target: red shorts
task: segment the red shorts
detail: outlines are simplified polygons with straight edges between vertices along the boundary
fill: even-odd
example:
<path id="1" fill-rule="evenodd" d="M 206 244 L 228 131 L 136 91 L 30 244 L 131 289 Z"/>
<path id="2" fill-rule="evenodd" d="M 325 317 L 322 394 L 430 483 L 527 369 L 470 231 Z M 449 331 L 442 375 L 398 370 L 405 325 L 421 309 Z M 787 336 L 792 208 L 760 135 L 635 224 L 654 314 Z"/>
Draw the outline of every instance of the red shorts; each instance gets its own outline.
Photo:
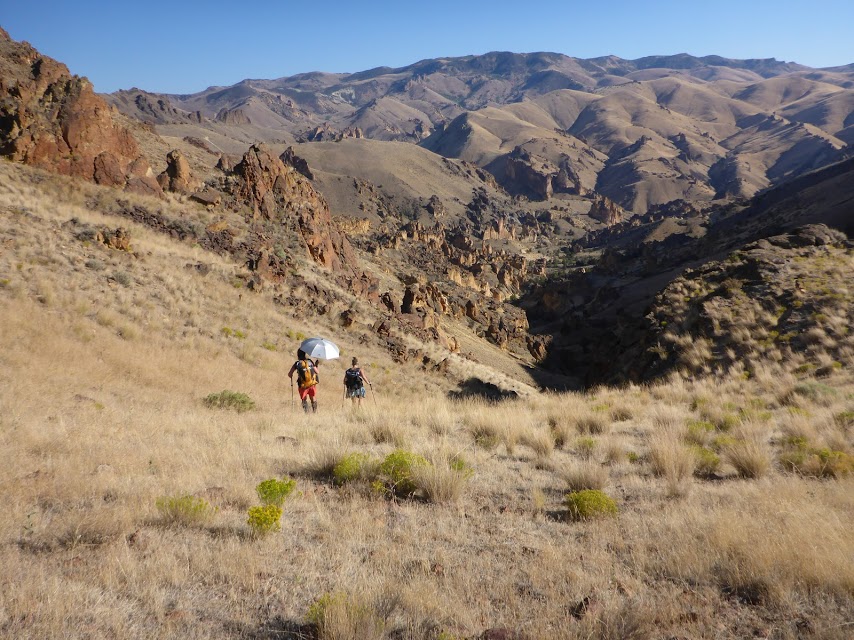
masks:
<path id="1" fill-rule="evenodd" d="M 308 397 L 314 400 L 316 393 L 315 389 L 316 385 L 310 387 L 304 388 L 299 388 L 299 392 L 300 400 L 303 401 Z"/>

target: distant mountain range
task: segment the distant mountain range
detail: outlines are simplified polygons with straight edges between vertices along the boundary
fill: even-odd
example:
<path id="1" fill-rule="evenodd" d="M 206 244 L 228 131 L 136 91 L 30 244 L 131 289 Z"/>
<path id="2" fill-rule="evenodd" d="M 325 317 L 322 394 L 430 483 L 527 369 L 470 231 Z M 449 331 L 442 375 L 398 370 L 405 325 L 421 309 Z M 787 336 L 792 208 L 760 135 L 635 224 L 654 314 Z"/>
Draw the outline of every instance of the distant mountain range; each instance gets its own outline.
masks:
<path id="1" fill-rule="evenodd" d="M 854 137 L 854 65 L 820 70 L 772 59 L 732 60 L 716 56 L 696 57 L 685 54 L 626 60 L 615 57 L 579 59 L 553 53 L 520 54 L 497 52 L 483 55 L 426 60 L 401 68 L 382 67 L 353 74 L 310 73 L 270 80 L 246 80 L 229 87 L 212 87 L 196 94 L 155 96 L 134 88 L 108 97 L 122 112 L 155 125 L 193 124 L 216 129 L 221 133 L 275 142 L 338 140 L 347 137 L 416 143 L 447 157 L 462 159 L 488 169 L 507 191 L 543 201 L 555 193 L 601 193 L 635 214 L 677 199 L 695 201 L 747 197 L 774 184 L 848 156 Z"/>

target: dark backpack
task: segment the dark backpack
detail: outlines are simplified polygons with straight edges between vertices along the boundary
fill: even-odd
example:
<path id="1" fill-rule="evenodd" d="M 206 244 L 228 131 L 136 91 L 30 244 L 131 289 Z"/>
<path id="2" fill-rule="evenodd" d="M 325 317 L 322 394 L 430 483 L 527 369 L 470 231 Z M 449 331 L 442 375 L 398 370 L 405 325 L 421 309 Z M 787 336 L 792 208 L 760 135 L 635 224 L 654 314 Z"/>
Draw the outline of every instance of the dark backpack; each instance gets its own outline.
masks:
<path id="1" fill-rule="evenodd" d="M 345 371 L 345 384 L 348 389 L 358 389 L 363 387 L 363 380 L 361 374 L 361 370 L 358 368 L 351 368 Z"/>
<path id="2" fill-rule="evenodd" d="M 309 360 L 302 360 L 297 362 L 297 377 L 299 388 L 302 389 L 308 388 L 318 384 L 318 377 L 313 363 Z"/>

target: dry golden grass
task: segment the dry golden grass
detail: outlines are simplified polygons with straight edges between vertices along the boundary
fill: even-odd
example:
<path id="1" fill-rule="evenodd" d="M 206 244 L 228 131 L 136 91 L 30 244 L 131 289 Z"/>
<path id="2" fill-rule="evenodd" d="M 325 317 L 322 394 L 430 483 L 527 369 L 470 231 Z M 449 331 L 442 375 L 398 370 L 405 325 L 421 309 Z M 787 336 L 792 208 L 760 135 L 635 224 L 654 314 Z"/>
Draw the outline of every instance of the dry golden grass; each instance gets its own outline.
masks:
<path id="1" fill-rule="evenodd" d="M 674 497 L 687 495 L 691 488 L 696 461 L 694 453 L 684 445 L 679 437 L 672 434 L 665 433 L 652 435 L 649 454 L 650 464 L 654 474 L 665 478 L 667 489 L 667 495 Z"/>
<path id="2" fill-rule="evenodd" d="M 0 485 L 5 508 L 0 520 L 0 636 L 12 638 L 296 638 L 314 631 L 306 627 L 312 606 L 326 593 L 339 601 L 324 620 L 323 637 L 399 638 L 476 637 L 488 628 L 514 628 L 534 638 L 738 637 L 773 628 L 778 637 L 845 637 L 854 607 L 854 479 L 849 475 L 817 481 L 771 465 L 759 479 L 740 479 L 730 467 L 714 482 L 692 479 L 690 500 L 664 500 L 660 479 L 644 463 L 601 465 L 618 457 L 608 451 L 643 452 L 672 447 L 673 469 L 680 469 L 687 423 L 702 417 L 695 399 L 758 412 L 745 425 L 774 461 L 787 435 L 807 434 L 811 441 L 850 453 L 854 450 L 850 367 L 805 387 L 797 402 L 759 409 L 756 400 L 775 396 L 774 378 L 671 380 L 646 388 L 598 389 L 586 394 L 550 394 L 499 404 L 448 401 L 443 394 L 451 385 L 411 364 L 398 365 L 355 334 L 340 333 L 341 348 L 364 361 L 378 394 L 358 411 L 340 401 L 341 362 L 323 364 L 319 414 L 306 416 L 292 404 L 286 376 L 298 341 L 287 333 L 337 330 L 296 320 L 267 296 L 234 289 L 232 278 L 242 267 L 105 215 L 62 181 L 44 188 L 69 191 L 58 206 L 36 188 L 0 180 L 0 404 Z M 369 488 L 333 485 L 330 470 L 350 452 L 381 460 L 399 445 L 433 460 L 434 476 L 417 478 L 429 499 L 391 499 Z M 298 489 L 284 502 L 281 531 L 254 539 L 246 522 L 260 480 L 295 477 Z M 621 510 L 612 520 L 568 523 L 563 498 L 573 472 L 582 484 L 605 484 Z M 74 215 L 93 223 L 130 226 L 138 258 L 82 244 L 61 225 Z M 202 498 L 218 509 L 209 521 L 189 527 L 164 521 L 157 498 L 184 495 Z M 224 388 L 247 393 L 258 407 L 242 413 L 206 408 L 201 399 Z M 551 449 L 548 465 L 539 464 L 534 440 L 564 430 L 566 446 Z M 578 418 L 600 417 L 603 433 L 581 433 Z M 747 437 L 735 429 L 714 432 L 708 444 L 728 445 L 721 437 Z M 183 267 L 202 260 L 213 267 L 206 277 Z M 580 439 L 593 440 L 589 461 L 582 462 Z M 477 446 L 475 433 L 494 438 L 493 447 Z M 454 469 L 448 461 L 462 457 L 471 474 Z M 223 326 L 244 332 L 245 338 L 224 335 Z M 106 276 L 127 272 L 127 286 Z"/>
<path id="3" fill-rule="evenodd" d="M 749 434 L 724 447 L 724 456 L 728 463 L 732 465 L 740 477 L 754 479 L 764 476 L 769 470 L 771 466 L 771 454 L 768 447 L 762 440 L 760 436 Z"/>
<path id="4" fill-rule="evenodd" d="M 564 470 L 563 477 L 568 491 L 572 492 L 592 489 L 601 490 L 607 486 L 609 481 L 609 474 L 607 469 L 596 463 L 587 461 L 588 462 L 575 463 Z"/>

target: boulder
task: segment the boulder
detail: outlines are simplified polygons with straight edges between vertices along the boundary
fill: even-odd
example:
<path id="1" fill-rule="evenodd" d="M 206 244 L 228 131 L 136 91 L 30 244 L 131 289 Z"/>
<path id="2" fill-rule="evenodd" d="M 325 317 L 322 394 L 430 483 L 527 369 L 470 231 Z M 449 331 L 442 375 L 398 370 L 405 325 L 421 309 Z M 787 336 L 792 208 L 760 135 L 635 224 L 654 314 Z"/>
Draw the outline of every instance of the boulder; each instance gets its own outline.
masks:
<path id="1" fill-rule="evenodd" d="M 192 193 L 198 187 L 198 181 L 194 178 L 188 161 L 180 151 L 176 149 L 167 154 L 167 167 L 157 178 L 157 182 L 163 190 L 177 193 L 188 194 Z"/>

